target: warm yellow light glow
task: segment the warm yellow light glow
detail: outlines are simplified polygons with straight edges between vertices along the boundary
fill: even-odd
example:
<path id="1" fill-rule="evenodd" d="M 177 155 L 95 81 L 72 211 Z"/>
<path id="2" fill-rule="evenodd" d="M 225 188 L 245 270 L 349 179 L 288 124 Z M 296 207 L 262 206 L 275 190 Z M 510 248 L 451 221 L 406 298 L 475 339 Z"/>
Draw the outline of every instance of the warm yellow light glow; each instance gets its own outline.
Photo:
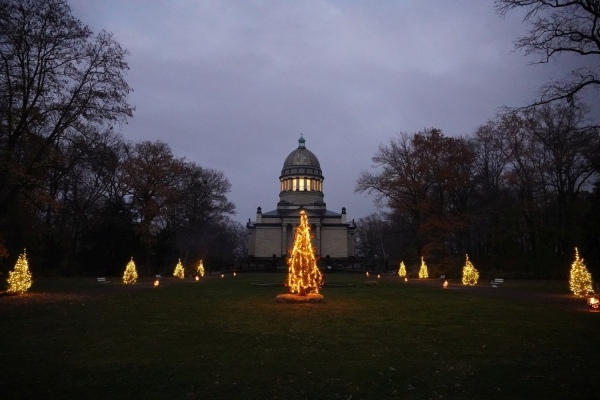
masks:
<path id="1" fill-rule="evenodd" d="M 369 273 L 368 270 L 366 273 L 366 277 L 369 277 Z"/>
<path id="2" fill-rule="evenodd" d="M 308 224 L 308 217 L 303 209 L 300 214 L 300 223 L 296 229 L 294 239 L 294 244 L 287 262 L 288 266 L 288 270 L 287 285 L 290 289 L 290 293 L 305 296 L 309 294 L 319 294 L 319 289 L 324 283 L 323 277 L 317 266 L 316 261 L 315 252 L 312 246 L 310 227 Z"/>
<path id="3" fill-rule="evenodd" d="M 138 276 L 135 264 L 132 257 L 128 264 L 127 264 L 123 277 L 123 283 L 128 284 L 135 284 L 137 281 Z"/>
<path id="4" fill-rule="evenodd" d="M 428 269 L 423 257 L 421 257 L 421 266 L 419 272 L 419 278 L 427 278 L 429 277 L 428 273 Z"/>
<path id="5" fill-rule="evenodd" d="M 408 274 L 406 272 L 406 268 L 403 261 L 401 261 L 399 268 L 399 269 L 398 273 L 399 277 L 404 277 Z"/>
<path id="6" fill-rule="evenodd" d="M 160 279 L 156 279 L 154 282 L 154 286 L 159 286 L 160 281 L 158 280 Z"/>
<path id="7" fill-rule="evenodd" d="M 198 277 L 200 276 L 196 276 L 195 279 L 197 281 L 199 281 L 200 278 Z"/>
<path id="8" fill-rule="evenodd" d="M 237 276 L 236 272 L 234 270 L 233 275 L 233 276 Z"/>
<path id="9" fill-rule="evenodd" d="M 404 282 L 407 282 L 408 280 L 408 279 L 406 276 L 404 279 Z"/>
<path id="10" fill-rule="evenodd" d="M 9 271 L 9 276 L 7 280 L 8 284 L 7 292 L 10 293 L 23 294 L 31 287 L 32 283 L 32 276 L 28 266 L 28 262 L 26 254 L 26 250 L 25 249 L 21 255 L 18 258 L 13 271 Z"/>
<path id="11" fill-rule="evenodd" d="M 174 270 L 173 275 L 174 276 L 177 278 L 183 279 L 185 275 L 184 274 L 184 268 L 182 264 L 181 263 L 180 258 Z"/>
<path id="12" fill-rule="evenodd" d="M 442 286 L 443 286 L 443 287 L 445 290 L 448 286 L 448 282 L 449 281 L 445 280 Z"/>
<path id="13" fill-rule="evenodd" d="M 378 273 L 377 278 L 380 279 L 381 277 L 380 273 L 379 275 Z"/>
<path id="14" fill-rule="evenodd" d="M 588 298 L 588 304 L 591 308 L 598 309 L 600 306 L 600 300 L 594 296 Z"/>
<path id="15" fill-rule="evenodd" d="M 221 277 L 222 278 L 226 277 L 225 276 L 222 272 Z"/>
<path id="16" fill-rule="evenodd" d="M 196 272 L 197 276 L 203 277 L 205 273 L 204 267 L 203 264 L 203 260 L 200 260 L 198 265 L 196 269 Z"/>
<path id="17" fill-rule="evenodd" d="M 592 285 L 592 279 L 591 275 L 587 269 L 585 265 L 584 260 L 579 257 L 578 250 L 579 249 L 575 248 L 575 259 L 571 266 L 570 277 L 570 291 L 577 296 L 582 297 L 594 293 Z"/>
<path id="18" fill-rule="evenodd" d="M 466 255 L 466 261 L 462 273 L 463 271 L 462 281 L 463 285 L 475 285 L 478 283 L 479 275 L 478 271 L 474 267 L 468 258 L 468 255 Z"/>

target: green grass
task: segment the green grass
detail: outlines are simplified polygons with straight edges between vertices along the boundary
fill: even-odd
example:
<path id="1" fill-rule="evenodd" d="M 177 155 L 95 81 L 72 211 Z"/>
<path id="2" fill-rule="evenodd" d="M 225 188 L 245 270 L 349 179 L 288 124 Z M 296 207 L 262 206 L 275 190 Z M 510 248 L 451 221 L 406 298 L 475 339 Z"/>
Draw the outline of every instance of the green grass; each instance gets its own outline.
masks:
<path id="1" fill-rule="evenodd" d="M 284 288 L 252 286 L 254 282 L 283 282 L 285 275 L 249 273 L 223 279 L 214 276 L 199 282 L 167 280 L 156 289 L 147 281 L 128 287 L 117 281 L 101 285 L 93 279 L 40 279 L 25 296 L 0 296 L 0 399 L 375 399 L 390 398 L 411 399 L 462 398 L 485 399 L 594 399 L 600 392 L 600 314 L 587 311 L 585 306 L 566 307 L 550 302 L 532 301 L 508 294 L 515 290 L 547 296 L 564 291 L 566 283 L 507 283 L 500 289 L 452 287 L 443 291 L 439 285 L 416 282 L 403 283 L 396 277 L 386 276 L 377 287 L 365 286 L 362 274 L 331 274 L 327 281 L 356 283 L 347 288 L 323 288 L 324 304 L 278 304 L 274 299 Z"/>

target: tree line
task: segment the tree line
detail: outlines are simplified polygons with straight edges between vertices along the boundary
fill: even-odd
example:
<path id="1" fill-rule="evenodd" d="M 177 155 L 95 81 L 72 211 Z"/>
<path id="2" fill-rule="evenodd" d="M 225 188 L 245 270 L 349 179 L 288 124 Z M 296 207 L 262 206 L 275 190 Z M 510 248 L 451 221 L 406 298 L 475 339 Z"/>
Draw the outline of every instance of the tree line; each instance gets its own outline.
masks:
<path id="1" fill-rule="evenodd" d="M 231 185 L 221 172 L 175 157 L 167 143 L 159 141 L 126 142 L 115 130 L 133 116 L 134 107 L 127 102 L 131 89 L 125 79 L 128 53 L 106 30 L 95 34 L 72 15 L 67 2 L 60 0 L 1 0 L 0 5 L 0 259 L 1 271 L 5 273 L 25 245 L 36 272 L 51 274 L 118 274 L 131 256 L 135 257 L 143 272 L 152 273 L 172 268 L 179 258 L 188 263 L 207 258 L 208 266 L 230 265 L 243 251 L 243 227 L 228 217 L 235 212 L 235 206 L 227 198 Z"/>
<path id="2" fill-rule="evenodd" d="M 389 211 L 359 219 L 357 250 L 359 258 L 370 264 L 388 267 L 401 259 L 416 262 L 423 255 L 440 274 L 456 272 L 464 262 L 465 253 L 494 276 L 497 272 L 530 277 L 565 277 L 566 267 L 573 258 L 575 245 L 588 257 L 592 270 L 600 275 L 600 147 L 598 122 L 588 118 L 590 109 L 580 100 L 585 93 L 597 104 L 597 91 L 600 87 L 599 67 L 600 45 L 600 6 L 598 1 L 578 0 L 494 0 L 496 11 L 501 16 L 520 10 L 529 30 L 514 42 L 514 49 L 535 57 L 533 64 L 559 62 L 564 56 L 572 68 L 569 74 L 549 81 L 540 88 L 537 99 L 528 105 L 520 107 L 505 107 L 498 116 L 479 127 L 473 136 L 465 137 L 445 137 L 441 130 L 433 128 L 410 134 L 403 133 L 380 147 L 373 159 L 377 172 L 364 171 L 357 180 L 356 191 L 374 193 L 379 204 Z"/>
<path id="3" fill-rule="evenodd" d="M 577 246 L 600 273 L 600 129 L 589 124 L 587 106 L 573 100 L 508 111 L 480 126 L 473 135 L 465 137 L 447 137 L 440 130 L 433 128 L 410 134 L 403 133 L 381 145 L 373 158 L 376 171 L 364 171 L 357 180 L 356 191 L 375 194 L 377 202 L 389 211 L 359 220 L 357 249 L 360 257 L 371 262 L 398 262 L 403 259 L 414 263 L 422 256 L 440 273 L 454 273 L 462 266 L 466 253 L 476 263 L 480 259 L 485 269 L 533 277 L 555 277 L 564 274 Z"/>

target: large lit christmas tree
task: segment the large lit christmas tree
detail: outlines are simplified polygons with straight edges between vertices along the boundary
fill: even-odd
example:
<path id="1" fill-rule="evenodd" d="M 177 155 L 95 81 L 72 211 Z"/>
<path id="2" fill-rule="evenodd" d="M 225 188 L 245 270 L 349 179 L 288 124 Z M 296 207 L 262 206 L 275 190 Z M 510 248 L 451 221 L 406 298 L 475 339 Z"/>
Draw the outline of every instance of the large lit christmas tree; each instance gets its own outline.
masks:
<path id="1" fill-rule="evenodd" d="M 468 255 L 466 255 L 466 262 L 463 268 L 463 272 L 462 281 L 463 285 L 476 285 L 478 281 L 479 277 L 479 273 L 478 272 L 468 258 Z"/>
<path id="2" fill-rule="evenodd" d="M 128 264 L 127 264 L 123 277 L 123 283 L 128 284 L 135 284 L 137 281 L 138 276 L 135 264 L 132 257 Z"/>
<path id="3" fill-rule="evenodd" d="M 403 261 L 402 260 L 399 267 L 399 271 L 398 273 L 399 277 L 406 277 L 406 270 L 405 265 Z"/>
<path id="4" fill-rule="evenodd" d="M 294 240 L 294 245 L 287 262 L 288 268 L 287 286 L 292 294 L 299 296 L 319 295 L 320 287 L 325 283 L 322 274 L 317 266 L 315 252 L 312 246 L 310 228 L 305 211 L 302 210 L 300 214 L 300 225 L 296 228 Z"/>
<path id="5" fill-rule="evenodd" d="M 26 254 L 26 250 L 25 249 L 21 255 L 18 258 L 13 271 L 9 271 L 9 276 L 7 280 L 8 284 L 7 292 L 10 293 L 23 294 L 31 287 L 32 283 L 32 276 L 28 266 L 28 262 Z"/>
<path id="6" fill-rule="evenodd" d="M 181 263 L 180 258 L 174 270 L 173 275 L 174 276 L 178 278 L 183 279 L 184 277 L 184 269 L 182 264 Z"/>
<path id="7" fill-rule="evenodd" d="M 584 260 L 579 257 L 578 250 L 579 249 L 575 248 L 575 259 L 571 267 L 569 285 L 570 283 L 570 291 L 577 296 L 582 297 L 594 293 L 591 274 L 590 274 L 585 265 Z"/>
<path id="8" fill-rule="evenodd" d="M 428 268 L 425 262 L 423 257 L 421 257 L 421 264 L 419 272 L 419 278 L 428 278 Z"/>

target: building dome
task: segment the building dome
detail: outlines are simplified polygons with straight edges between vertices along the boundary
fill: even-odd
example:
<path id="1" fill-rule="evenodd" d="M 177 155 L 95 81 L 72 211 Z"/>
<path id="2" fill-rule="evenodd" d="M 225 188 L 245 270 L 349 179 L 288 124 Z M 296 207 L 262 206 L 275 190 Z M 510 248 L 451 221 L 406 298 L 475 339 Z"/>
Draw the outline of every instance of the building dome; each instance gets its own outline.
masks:
<path id="1" fill-rule="evenodd" d="M 287 209 L 301 207 L 309 207 L 321 209 L 325 209 L 323 190 L 323 183 L 324 179 L 318 158 L 309 150 L 305 146 L 305 139 L 301 136 L 298 142 L 298 148 L 291 152 L 286 158 L 279 178 L 281 187 L 278 209 Z"/>
<path id="2" fill-rule="evenodd" d="M 322 173 L 319 161 L 315 154 L 313 153 L 305 147 L 305 140 L 302 135 L 298 141 L 299 143 L 298 148 L 291 152 L 285 159 L 281 173 L 282 177 L 291 174 L 296 175 L 299 173 L 318 176 L 322 177 Z"/>

